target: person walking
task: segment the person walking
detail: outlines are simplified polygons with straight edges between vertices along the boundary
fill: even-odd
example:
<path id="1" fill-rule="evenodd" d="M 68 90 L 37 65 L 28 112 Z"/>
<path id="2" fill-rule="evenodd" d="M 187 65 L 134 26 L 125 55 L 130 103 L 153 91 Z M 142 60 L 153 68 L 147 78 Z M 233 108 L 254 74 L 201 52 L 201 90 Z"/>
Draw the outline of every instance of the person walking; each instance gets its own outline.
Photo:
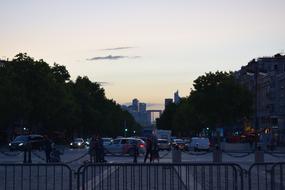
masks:
<path id="1" fill-rule="evenodd" d="M 97 133 L 94 144 L 95 154 L 95 162 L 97 163 L 101 162 L 101 150 L 100 139 L 100 135 L 98 134 Z"/>
<path id="2" fill-rule="evenodd" d="M 99 134 L 98 136 L 98 150 L 99 162 L 105 162 L 104 153 L 104 149 L 103 140 Z"/>
<path id="3" fill-rule="evenodd" d="M 50 139 L 49 140 L 48 136 L 44 136 L 45 139 L 44 144 L 44 149 L 46 157 L 46 163 L 48 163 L 52 160 L 50 160 L 50 155 L 52 151 L 52 143 Z"/>
<path id="4" fill-rule="evenodd" d="M 150 155 L 150 162 L 152 162 L 156 159 L 159 163 L 159 155 L 158 140 L 157 138 L 154 134 L 152 137 L 152 143 Z"/>
<path id="5" fill-rule="evenodd" d="M 96 162 L 95 155 L 95 150 L 96 152 L 95 147 L 96 145 L 95 144 L 96 138 L 94 134 L 91 138 L 89 145 L 89 148 L 88 152 L 90 156 L 90 161 L 91 163 L 95 163 Z"/>
<path id="6" fill-rule="evenodd" d="M 150 137 L 148 137 L 146 141 L 146 151 L 144 161 L 145 164 L 147 160 L 150 154 L 150 156 L 151 156 L 152 142 Z M 151 162 L 151 157 L 150 159 Z"/>
<path id="7" fill-rule="evenodd" d="M 137 158 L 139 155 L 139 153 L 138 142 L 134 141 L 132 145 L 133 153 L 133 163 L 137 163 Z"/>

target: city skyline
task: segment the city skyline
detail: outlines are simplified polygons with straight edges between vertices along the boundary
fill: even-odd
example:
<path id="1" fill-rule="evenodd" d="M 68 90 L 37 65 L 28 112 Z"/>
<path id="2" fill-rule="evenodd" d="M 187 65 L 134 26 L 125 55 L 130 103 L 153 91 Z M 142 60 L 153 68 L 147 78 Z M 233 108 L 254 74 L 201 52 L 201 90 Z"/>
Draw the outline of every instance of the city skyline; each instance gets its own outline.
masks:
<path id="1" fill-rule="evenodd" d="M 99 82 L 103 85 L 107 97 L 113 99 L 120 104 L 124 104 L 135 97 L 145 102 L 149 102 L 157 108 L 163 107 L 165 98 L 171 97 L 174 91 L 179 90 L 182 97 L 189 94 L 193 80 L 206 72 L 220 70 L 226 71 L 233 70 L 238 70 L 252 59 L 261 56 L 271 56 L 285 49 L 285 27 L 282 23 L 285 13 L 283 9 L 285 2 L 281 0 L 268 1 L 262 0 L 244 1 L 228 1 L 224 0 L 216 1 L 158 1 L 111 1 L 105 2 L 88 0 L 81 2 L 70 0 L 44 2 L 32 0 L 22 1 L 0 1 L 1 10 L 0 15 L 1 28 L 0 33 L 0 59 L 13 58 L 18 52 L 25 52 L 36 59 L 43 59 L 50 64 L 56 63 L 67 66 L 73 80 L 79 75 L 88 76 L 90 80 Z"/>

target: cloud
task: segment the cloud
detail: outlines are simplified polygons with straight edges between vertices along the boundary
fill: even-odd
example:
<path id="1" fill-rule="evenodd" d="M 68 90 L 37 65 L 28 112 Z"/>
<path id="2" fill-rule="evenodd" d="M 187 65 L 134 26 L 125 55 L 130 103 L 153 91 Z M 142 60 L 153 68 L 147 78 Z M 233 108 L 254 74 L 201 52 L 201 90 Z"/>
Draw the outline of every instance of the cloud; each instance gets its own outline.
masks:
<path id="1" fill-rule="evenodd" d="M 109 82 L 108 82 L 96 82 L 98 83 L 102 86 L 108 86 L 113 84 Z"/>
<path id="2" fill-rule="evenodd" d="M 140 56 L 128 56 L 118 55 L 116 56 L 110 55 L 106 56 L 100 56 L 86 59 L 89 61 L 104 60 L 115 60 L 127 58 L 129 59 L 133 59 L 140 58 Z"/>
<path id="3" fill-rule="evenodd" d="M 104 51 L 111 51 L 118 50 L 131 49 L 136 47 L 126 46 L 122 46 L 124 47 L 119 47 L 111 48 L 101 49 Z"/>

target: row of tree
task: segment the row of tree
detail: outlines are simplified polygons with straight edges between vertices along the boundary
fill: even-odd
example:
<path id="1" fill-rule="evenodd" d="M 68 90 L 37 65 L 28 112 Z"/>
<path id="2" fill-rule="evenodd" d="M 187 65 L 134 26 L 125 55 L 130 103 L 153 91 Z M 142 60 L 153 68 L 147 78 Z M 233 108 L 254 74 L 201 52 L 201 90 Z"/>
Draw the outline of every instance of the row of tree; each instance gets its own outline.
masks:
<path id="1" fill-rule="evenodd" d="M 74 81 L 71 80 L 68 72 L 64 66 L 56 64 L 50 66 L 42 60 L 35 60 L 25 54 L 20 53 L 11 61 L 2 62 L 0 69 L 0 130 L 6 132 L 13 130 L 17 127 L 23 126 L 36 133 L 50 133 L 56 131 L 61 132 L 70 137 L 74 135 L 81 136 L 90 136 L 95 133 L 111 136 L 123 135 L 125 125 L 128 127 L 129 131 L 138 130 L 139 126 L 128 112 L 122 110 L 120 106 L 113 101 L 106 98 L 103 88 L 96 82 L 92 82 L 86 77 L 79 77 Z"/>
<path id="2" fill-rule="evenodd" d="M 247 89 L 238 82 L 232 72 L 218 72 L 214 73 L 210 72 L 198 77 L 193 84 L 194 89 L 190 93 L 189 97 L 182 98 L 179 104 L 169 104 L 157 122 L 158 128 L 165 129 L 170 129 L 176 135 L 183 136 L 196 135 L 202 132 L 203 129 L 207 129 L 213 131 L 217 128 L 229 129 L 237 125 L 241 126 L 244 119 L 251 117 L 253 105 L 253 97 L 249 90 Z"/>

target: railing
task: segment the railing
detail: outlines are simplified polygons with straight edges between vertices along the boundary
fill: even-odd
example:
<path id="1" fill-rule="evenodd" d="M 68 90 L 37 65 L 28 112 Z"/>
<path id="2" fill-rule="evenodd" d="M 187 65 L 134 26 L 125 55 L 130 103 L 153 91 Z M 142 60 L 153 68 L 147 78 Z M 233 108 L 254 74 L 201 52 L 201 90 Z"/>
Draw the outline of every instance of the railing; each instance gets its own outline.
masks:
<path id="1" fill-rule="evenodd" d="M 65 164 L 0 164 L 0 190 L 26 190 L 30 189 L 41 190 L 88 190 L 92 189 L 97 190 L 124 190 L 128 189 L 133 190 L 189 190 L 244 190 L 285 190 L 285 162 L 278 163 L 256 163 L 250 166 L 248 170 L 242 169 L 239 165 L 230 163 L 158 163 L 144 164 L 122 163 L 103 163 L 83 165 L 77 170 L 73 170 Z"/>
<path id="2" fill-rule="evenodd" d="M 272 187 L 272 181 L 271 170 L 274 163 L 256 163 L 252 165 L 251 165 L 248 172 L 248 189 L 251 190 L 274 190 Z"/>
<path id="3" fill-rule="evenodd" d="M 219 190 L 223 189 L 228 190 L 243 190 L 243 173 L 241 167 L 235 164 L 230 164 L 198 163 L 184 163 L 182 164 L 93 164 L 84 166 L 79 169 L 78 173 L 80 173 L 78 180 L 78 189 L 85 190 L 106 190 L 124 190 L 128 189 L 135 190 L 179 190 L 186 190 L 190 189 L 197 190 Z"/>
<path id="4" fill-rule="evenodd" d="M 282 163 L 278 163 L 274 164 L 271 170 L 272 182 L 271 187 L 273 188 L 271 189 L 278 190 L 284 190 L 285 188 L 285 183 L 284 185 L 285 177 L 284 173 L 285 171 L 285 162 L 280 162 Z"/>
<path id="5" fill-rule="evenodd" d="M 0 189 L 3 190 L 46 190 L 50 189 L 57 190 L 72 190 L 72 172 L 69 166 L 62 164 L 0 164 Z"/>

